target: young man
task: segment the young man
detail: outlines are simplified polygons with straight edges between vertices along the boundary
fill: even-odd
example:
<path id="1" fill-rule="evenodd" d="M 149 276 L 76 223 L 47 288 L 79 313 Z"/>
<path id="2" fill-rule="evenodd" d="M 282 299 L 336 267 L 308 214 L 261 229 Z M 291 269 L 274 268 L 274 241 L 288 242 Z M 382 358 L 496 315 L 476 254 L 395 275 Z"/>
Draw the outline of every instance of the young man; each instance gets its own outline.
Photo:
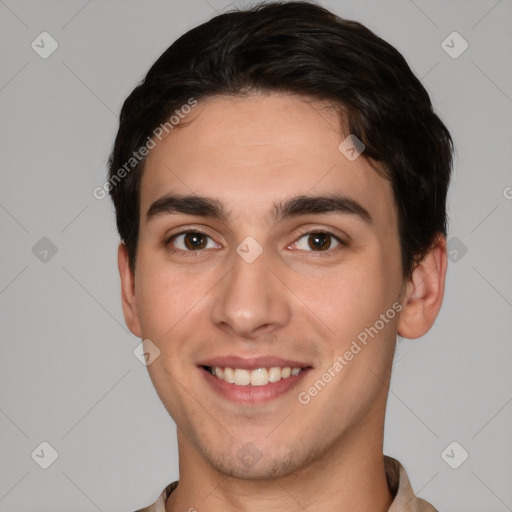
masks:
<path id="1" fill-rule="evenodd" d="M 419 338 L 431 328 L 442 304 L 447 263 L 445 203 L 452 163 L 452 141 L 446 128 L 433 111 L 429 97 L 398 51 L 357 22 L 342 20 L 319 6 L 301 2 L 263 4 L 247 11 L 222 14 L 182 36 L 161 56 L 124 104 L 110 164 L 109 191 L 114 202 L 121 241 L 118 253 L 124 315 L 131 332 L 143 340 L 149 374 L 161 400 L 177 425 L 180 480 L 169 485 L 145 512 L 198 511 L 310 511 L 339 510 L 383 512 L 435 511 L 426 501 L 415 497 L 401 463 L 383 454 L 384 418 L 396 337 Z"/>

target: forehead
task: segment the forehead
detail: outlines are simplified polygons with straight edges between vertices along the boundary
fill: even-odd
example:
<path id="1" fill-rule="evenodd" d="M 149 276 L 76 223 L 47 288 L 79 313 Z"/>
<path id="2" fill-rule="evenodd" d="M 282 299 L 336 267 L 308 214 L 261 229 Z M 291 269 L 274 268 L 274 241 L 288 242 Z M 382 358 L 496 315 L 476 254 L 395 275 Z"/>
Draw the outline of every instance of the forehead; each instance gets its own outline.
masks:
<path id="1" fill-rule="evenodd" d="M 186 195 L 195 194 L 218 199 L 240 219 L 252 223 L 261 218 L 267 218 L 271 205 L 277 201 L 299 195 L 320 195 L 333 192 L 348 196 L 363 205 L 379 223 L 392 224 L 396 222 L 391 184 L 379 175 L 366 159 L 361 157 L 351 161 L 340 151 L 339 146 L 346 136 L 340 129 L 340 114 L 330 106 L 295 96 L 275 94 L 264 95 L 214 97 L 201 102 L 185 117 L 183 125 L 173 130 L 152 149 L 147 158 L 141 184 L 141 212 L 142 222 L 151 204 L 166 194 L 173 193 Z"/>

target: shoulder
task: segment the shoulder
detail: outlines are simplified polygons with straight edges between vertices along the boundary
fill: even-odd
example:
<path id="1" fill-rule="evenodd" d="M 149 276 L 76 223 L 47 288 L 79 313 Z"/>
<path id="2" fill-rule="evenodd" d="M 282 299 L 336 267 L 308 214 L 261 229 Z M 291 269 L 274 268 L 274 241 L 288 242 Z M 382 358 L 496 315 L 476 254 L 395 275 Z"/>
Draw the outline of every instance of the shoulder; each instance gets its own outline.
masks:
<path id="1" fill-rule="evenodd" d="M 388 512 L 438 512 L 436 508 L 426 501 L 420 498 L 415 495 L 405 469 L 399 461 L 389 456 L 384 456 L 384 461 L 387 479 L 390 490 L 395 497 Z"/>
<path id="2" fill-rule="evenodd" d="M 144 508 L 140 509 L 134 512 L 165 512 L 165 504 L 167 499 L 170 495 L 176 488 L 178 484 L 178 481 L 175 481 L 166 486 L 161 493 L 157 499 L 154 503 Z"/>

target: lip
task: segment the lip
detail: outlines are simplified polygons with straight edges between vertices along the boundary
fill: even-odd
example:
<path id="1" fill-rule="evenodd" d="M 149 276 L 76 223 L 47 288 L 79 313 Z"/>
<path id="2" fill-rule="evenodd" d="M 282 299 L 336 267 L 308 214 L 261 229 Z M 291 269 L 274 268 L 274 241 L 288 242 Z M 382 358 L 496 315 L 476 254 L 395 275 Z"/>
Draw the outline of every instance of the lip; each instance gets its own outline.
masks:
<path id="1" fill-rule="evenodd" d="M 212 387 L 214 391 L 233 402 L 248 404 L 258 404 L 271 401 L 283 395 L 297 386 L 298 384 L 310 370 L 310 367 L 301 371 L 298 375 L 294 376 L 261 386 L 253 386 L 249 385 L 245 386 L 237 385 L 224 381 L 213 375 L 204 367 L 200 367 L 200 370 L 208 384 Z"/>
<path id="2" fill-rule="evenodd" d="M 196 366 L 221 367 L 225 367 L 253 370 L 259 368 L 281 367 L 300 368 L 311 368 L 311 365 L 294 360 L 290 360 L 267 356 L 247 358 L 243 358 L 238 356 L 226 356 L 222 357 L 216 357 L 201 362 Z"/>

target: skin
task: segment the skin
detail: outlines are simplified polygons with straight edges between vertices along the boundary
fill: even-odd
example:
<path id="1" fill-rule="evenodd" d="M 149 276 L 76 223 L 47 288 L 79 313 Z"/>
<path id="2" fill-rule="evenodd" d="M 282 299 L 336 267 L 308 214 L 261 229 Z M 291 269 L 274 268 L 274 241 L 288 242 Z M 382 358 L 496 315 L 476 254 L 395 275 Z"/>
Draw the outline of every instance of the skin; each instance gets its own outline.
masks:
<path id="1" fill-rule="evenodd" d="M 120 243 L 118 256 L 125 320 L 132 333 L 157 345 L 161 355 L 147 368 L 159 397 L 177 425 L 179 453 L 180 485 L 166 502 L 166 512 L 195 508 L 200 511 L 278 511 L 316 510 L 387 511 L 393 499 L 385 478 L 382 448 L 385 410 L 397 332 L 405 338 L 418 338 L 430 329 L 441 307 L 447 262 L 445 237 L 441 236 L 408 280 L 402 277 L 397 218 L 390 183 L 379 176 L 363 156 L 351 162 L 337 149 L 345 135 L 340 132 L 339 114 L 326 106 L 289 95 L 255 94 L 245 97 L 215 97 L 202 102 L 187 116 L 186 125 L 174 130 L 150 152 L 142 178 L 140 228 L 135 275 L 130 270 L 125 246 Z M 297 387 L 267 404 L 236 404 L 213 391 L 196 364 L 210 357 L 228 355 L 246 357 L 268 355 L 307 362 L 313 368 Z M 375 222 L 370 226 L 357 216 L 335 213 L 309 214 L 273 223 L 269 218 L 274 202 L 298 195 L 319 195 L 335 191 L 353 198 L 370 212 Z M 226 223 L 211 218 L 179 214 L 159 215 L 147 221 L 145 216 L 152 202 L 168 193 L 204 195 L 220 200 L 231 215 Z M 297 401 L 298 392 L 307 390 L 350 346 L 359 333 L 376 322 L 397 301 L 404 307 L 306 406 Z M 208 235 L 206 249 L 186 251 L 183 236 L 166 247 L 163 240 L 192 227 Z M 320 252 L 310 248 L 311 236 L 300 233 L 311 228 L 340 237 L 349 245 L 337 245 L 335 238 Z M 250 265 L 236 253 L 236 247 L 249 235 L 264 249 L 261 255 Z M 237 455 L 250 442 L 261 458 L 251 467 L 244 466 Z"/>

